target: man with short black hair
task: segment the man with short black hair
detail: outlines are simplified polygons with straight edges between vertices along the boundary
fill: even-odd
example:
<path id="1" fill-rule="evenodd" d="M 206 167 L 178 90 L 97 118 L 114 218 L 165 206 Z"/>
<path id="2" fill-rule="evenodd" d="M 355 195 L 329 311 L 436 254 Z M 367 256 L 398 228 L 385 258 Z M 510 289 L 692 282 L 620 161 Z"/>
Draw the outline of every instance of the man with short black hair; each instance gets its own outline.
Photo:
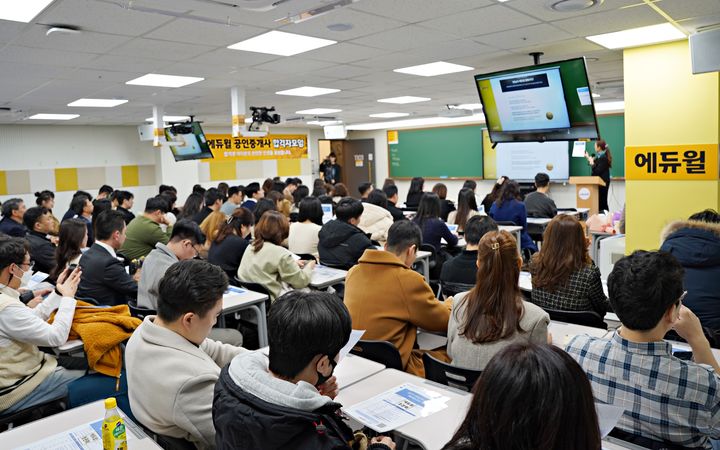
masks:
<path id="1" fill-rule="evenodd" d="M 470 218 L 465 225 L 464 236 L 467 244 L 462 253 L 450 259 L 443 264 L 440 278 L 441 284 L 448 283 L 455 283 L 469 285 L 475 285 L 477 278 L 477 269 L 478 245 L 481 238 L 488 232 L 498 230 L 498 226 L 496 222 L 488 216 L 481 216 L 477 215 Z"/>
<path id="2" fill-rule="evenodd" d="M 136 298 L 137 294 L 137 283 L 126 271 L 121 259 L 117 257 L 116 251 L 120 249 L 126 238 L 126 227 L 122 213 L 118 211 L 108 210 L 99 214 L 94 225 L 97 233 L 97 240 L 80 258 L 79 264 L 83 271 L 81 280 L 77 293 L 79 297 L 89 298 L 101 305 L 111 305 L 126 304 L 129 299 Z"/>
<path id="3" fill-rule="evenodd" d="M 538 218 L 554 218 L 557 214 L 557 207 L 554 201 L 548 195 L 550 188 L 550 177 L 545 173 L 538 173 L 535 177 L 535 181 L 536 191 L 530 193 L 526 196 L 524 201 L 527 212 L 527 217 Z"/>
<path id="4" fill-rule="evenodd" d="M 126 235 L 127 237 L 121 248 L 121 252 L 127 257 L 131 259 L 136 259 L 147 256 L 155 247 L 157 243 L 167 244 L 172 232 L 172 226 L 169 226 L 166 216 L 168 209 L 168 202 L 162 195 L 147 199 L 145 209 L 143 215 L 136 217 L 127 227 Z M 168 226 L 164 232 L 161 225 Z"/>
<path id="5" fill-rule="evenodd" d="M 75 217 L 78 213 L 76 211 L 72 209 L 72 200 L 71 202 L 71 206 L 68 210 L 63 216 L 61 220 L 61 222 L 68 219 Z M 93 198 L 92 197 L 88 192 L 79 190 L 73 194 L 73 199 L 80 196 L 84 196 L 85 197 L 92 202 Z"/>
<path id="6" fill-rule="evenodd" d="M 109 197 L 114 191 L 114 190 L 111 186 L 107 185 L 102 185 L 99 190 L 96 200 L 110 199 L 109 198 Z"/>
<path id="7" fill-rule="evenodd" d="M 31 257 L 35 263 L 35 269 L 48 274 L 53 270 L 56 264 L 55 259 L 55 246 L 48 237 L 48 236 L 54 225 L 51 212 L 47 209 L 43 207 L 38 206 L 28 209 L 25 213 L 23 219 L 25 226 L 28 230 L 26 238 L 30 245 L 30 253 Z"/>
<path id="8" fill-rule="evenodd" d="M 634 253 L 617 261 L 608 279 L 609 300 L 622 325 L 608 340 L 582 335 L 576 336 L 567 345 L 566 351 L 579 362 L 589 377 L 595 398 L 598 402 L 624 408 L 625 412 L 616 426 L 617 431 L 662 442 L 668 446 L 688 448 L 712 448 L 709 439 L 720 439 L 720 369 L 698 319 L 682 302 L 685 295 L 683 288 L 683 268 L 672 255 L 662 252 L 635 251 Z M 692 350 L 692 361 L 684 361 L 673 356 L 673 345 L 662 339 L 671 328 L 687 341 Z"/>
<path id="9" fill-rule="evenodd" d="M 221 206 L 220 211 L 224 213 L 226 216 L 230 216 L 242 203 L 243 199 L 243 195 L 237 186 L 233 186 L 228 188 L 228 197 L 226 202 Z"/>
<path id="10" fill-rule="evenodd" d="M 247 185 L 244 190 L 244 194 L 246 199 L 240 206 L 253 211 L 257 203 L 260 199 L 264 198 L 264 191 L 256 181 Z"/>
<path id="11" fill-rule="evenodd" d="M 382 189 L 385 194 L 386 194 L 388 202 L 387 209 L 391 214 L 395 222 L 407 219 L 404 215 L 402 210 L 396 207 L 396 205 L 399 199 L 397 186 L 393 185 L 388 185 Z"/>
<path id="12" fill-rule="evenodd" d="M 340 200 L 335 211 L 336 219 L 325 223 L 319 233 L 318 250 L 321 263 L 346 270 L 355 265 L 365 250 L 374 246 L 366 233 L 358 227 L 364 208 L 361 201 L 348 197 Z"/>
<path id="13" fill-rule="evenodd" d="M 205 206 L 192 219 L 195 223 L 200 224 L 213 212 L 220 210 L 223 203 L 224 197 L 222 193 L 217 188 L 208 188 L 204 194 L 204 200 Z"/>
<path id="14" fill-rule="evenodd" d="M 130 338 L 125 352 L 130 404 L 134 415 L 144 426 L 159 434 L 188 440 L 201 449 L 213 448 L 215 441 L 215 429 L 213 425 L 213 392 L 222 367 L 226 366 L 234 356 L 246 351 L 242 348 L 213 341 L 208 335 L 222 310 L 224 293 L 228 286 L 228 278 L 222 269 L 205 261 L 195 260 L 183 260 L 172 265 L 161 279 L 158 288 L 157 316 L 151 315 L 146 317 Z"/>
<path id="15" fill-rule="evenodd" d="M 373 190 L 373 186 L 371 182 L 364 182 L 359 185 L 358 190 L 361 196 L 361 201 L 365 202 L 366 201 L 367 201 L 368 196 Z"/>
<path id="16" fill-rule="evenodd" d="M 366 250 L 355 267 L 350 270 L 346 278 L 344 300 L 351 314 L 353 326 L 357 329 L 366 329 L 363 339 L 389 341 L 399 349 L 404 369 L 408 372 L 420 376 L 424 376 L 424 368 L 422 360 L 422 352 L 415 350 L 417 328 L 438 332 L 447 332 L 451 302 L 440 302 L 422 276 L 411 268 L 415 260 L 422 241 L 422 233 L 418 225 L 410 221 L 400 221 L 394 223 L 390 228 L 384 251 L 372 249 Z M 448 361 L 446 353 L 442 351 L 433 355 L 439 358 Z"/>
<path id="17" fill-rule="evenodd" d="M 23 218 L 26 211 L 26 208 L 23 200 L 19 198 L 13 198 L 6 201 L 2 204 L 1 210 L 3 218 L 0 221 L 0 232 L 13 237 L 25 237 L 26 232 L 26 228 L 23 224 Z"/>
<path id="18" fill-rule="evenodd" d="M 72 198 L 70 206 L 70 210 L 76 214 L 71 218 L 77 218 L 85 222 L 88 234 L 88 243 L 91 243 L 95 240 L 93 223 L 92 222 L 94 206 L 89 196 L 82 195 L 78 195 Z"/>
<path id="19" fill-rule="evenodd" d="M 118 204 L 117 211 L 120 211 L 123 215 L 126 224 L 128 224 L 135 218 L 135 214 L 131 210 L 134 204 L 134 194 L 128 191 L 117 191 L 116 195 L 116 199 Z"/>
<path id="20" fill-rule="evenodd" d="M 354 434 L 339 415 L 341 405 L 333 401 L 337 393 L 337 386 L 333 371 L 338 361 L 338 354 L 350 337 L 351 321 L 347 310 L 340 299 L 329 293 L 292 291 L 276 299 L 270 310 L 268 322 L 269 353 L 267 357 L 261 352 L 251 352 L 238 355 L 222 372 L 215 390 L 213 406 L 213 419 L 216 431 L 216 443 L 218 450 L 270 450 L 293 449 L 332 450 L 351 449 Z M 389 438 L 376 437 L 368 448 L 390 450 L 392 442 Z"/>

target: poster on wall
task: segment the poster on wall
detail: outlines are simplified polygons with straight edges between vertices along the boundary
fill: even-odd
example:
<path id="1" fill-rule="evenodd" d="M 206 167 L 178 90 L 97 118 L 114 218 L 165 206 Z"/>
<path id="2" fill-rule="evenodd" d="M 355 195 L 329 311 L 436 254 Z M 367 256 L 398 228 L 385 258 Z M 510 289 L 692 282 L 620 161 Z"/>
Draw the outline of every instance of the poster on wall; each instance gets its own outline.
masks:
<path id="1" fill-rule="evenodd" d="M 234 138 L 229 134 L 206 134 L 207 142 L 215 160 L 261 160 L 294 159 L 308 158 L 308 144 L 307 135 L 302 134 L 294 135 L 275 135 L 269 134 L 264 137 L 242 137 Z"/>

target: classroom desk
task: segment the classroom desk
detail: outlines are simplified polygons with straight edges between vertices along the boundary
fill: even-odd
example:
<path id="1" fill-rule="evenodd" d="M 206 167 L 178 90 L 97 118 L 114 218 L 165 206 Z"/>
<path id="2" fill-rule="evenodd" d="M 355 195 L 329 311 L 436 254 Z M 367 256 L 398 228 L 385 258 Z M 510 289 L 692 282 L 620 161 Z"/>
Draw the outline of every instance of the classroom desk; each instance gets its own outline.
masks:
<path id="1" fill-rule="evenodd" d="M 381 372 L 371 376 L 345 389 L 341 390 L 336 400 L 345 407 L 349 407 L 404 383 L 411 383 L 441 392 L 450 399 L 445 409 L 402 426 L 395 430 L 398 435 L 420 446 L 426 450 L 439 450 L 448 442 L 464 419 L 472 398 L 471 394 L 454 389 L 393 369 L 386 369 Z"/>
<path id="2" fill-rule="evenodd" d="M 101 400 L 75 408 L 23 425 L 0 434 L 0 440 L 3 449 L 12 449 L 25 446 L 29 446 L 36 442 L 62 433 L 83 425 L 103 420 L 105 412 L 104 401 Z M 137 439 L 129 440 L 129 448 L 135 450 L 151 450 L 162 449 L 152 438 L 148 437 L 142 429 L 120 411 L 125 421 L 127 433 L 132 433 Z"/>
<path id="3" fill-rule="evenodd" d="M 425 279 L 429 284 L 430 280 L 430 261 L 429 259 L 432 253 L 430 251 L 418 250 L 416 256 L 415 262 L 422 264 L 423 275 Z"/>
<path id="4" fill-rule="evenodd" d="M 320 265 L 316 265 L 312 273 L 311 278 L 310 287 L 317 289 L 324 289 L 335 284 L 343 282 L 347 275 L 347 271 L 332 268 Z"/>
<path id="5" fill-rule="evenodd" d="M 499 226 L 499 231 L 506 231 L 514 235 L 517 242 L 517 247 L 519 252 L 521 252 L 521 235 L 523 227 L 521 226 L 514 226 L 503 225 Z"/>
<path id="6" fill-rule="evenodd" d="M 267 336 L 267 315 L 265 303 L 269 298 L 266 294 L 259 293 L 245 289 L 231 286 L 228 293 L 223 296 L 223 308 L 216 325 L 220 328 L 225 328 L 225 316 L 247 309 L 253 311 L 256 317 L 258 329 L 259 343 L 260 347 L 268 345 Z"/>

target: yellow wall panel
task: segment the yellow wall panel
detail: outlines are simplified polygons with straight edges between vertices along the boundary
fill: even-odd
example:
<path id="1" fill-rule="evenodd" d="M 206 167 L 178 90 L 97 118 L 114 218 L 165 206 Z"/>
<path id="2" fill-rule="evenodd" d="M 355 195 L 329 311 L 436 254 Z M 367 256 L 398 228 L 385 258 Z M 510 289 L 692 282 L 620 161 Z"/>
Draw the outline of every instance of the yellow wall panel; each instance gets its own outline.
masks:
<path id="1" fill-rule="evenodd" d="M 488 131 L 485 128 L 482 133 L 483 137 L 483 163 L 484 179 L 494 179 L 498 178 L 497 170 L 496 165 L 496 149 L 494 149 L 490 140 Z"/>
<path id="2" fill-rule="evenodd" d="M 297 176 L 301 174 L 301 159 L 278 159 L 277 162 L 277 173 L 279 177 L 286 177 Z"/>
<path id="3" fill-rule="evenodd" d="M 8 194 L 7 185 L 7 181 L 6 172 L 4 171 L 0 171 L 0 195 L 6 195 Z"/>
<path id="4" fill-rule="evenodd" d="M 78 190 L 78 174 L 76 168 L 59 168 L 55 169 L 56 191 L 74 191 Z"/>
<path id="5" fill-rule="evenodd" d="M 223 161 L 209 161 L 210 177 L 210 181 L 215 181 L 232 180 L 237 179 L 236 160 L 227 160 Z"/>
<path id="6" fill-rule="evenodd" d="M 127 187 L 140 186 L 139 167 L 136 165 L 128 165 L 126 166 L 121 166 L 122 182 L 122 186 Z"/>

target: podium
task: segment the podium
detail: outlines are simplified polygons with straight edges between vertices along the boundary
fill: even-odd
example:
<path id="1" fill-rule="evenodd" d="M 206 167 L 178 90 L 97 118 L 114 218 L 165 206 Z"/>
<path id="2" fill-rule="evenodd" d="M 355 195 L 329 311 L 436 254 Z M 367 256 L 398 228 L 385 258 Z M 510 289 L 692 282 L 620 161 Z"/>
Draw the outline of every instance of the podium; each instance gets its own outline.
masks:
<path id="1" fill-rule="evenodd" d="M 599 186 L 606 186 L 606 184 L 600 177 L 594 176 L 577 176 L 575 177 L 570 177 L 569 182 L 576 186 L 576 204 L 578 208 L 588 208 L 589 210 L 588 215 L 598 214 L 599 204 Z"/>

